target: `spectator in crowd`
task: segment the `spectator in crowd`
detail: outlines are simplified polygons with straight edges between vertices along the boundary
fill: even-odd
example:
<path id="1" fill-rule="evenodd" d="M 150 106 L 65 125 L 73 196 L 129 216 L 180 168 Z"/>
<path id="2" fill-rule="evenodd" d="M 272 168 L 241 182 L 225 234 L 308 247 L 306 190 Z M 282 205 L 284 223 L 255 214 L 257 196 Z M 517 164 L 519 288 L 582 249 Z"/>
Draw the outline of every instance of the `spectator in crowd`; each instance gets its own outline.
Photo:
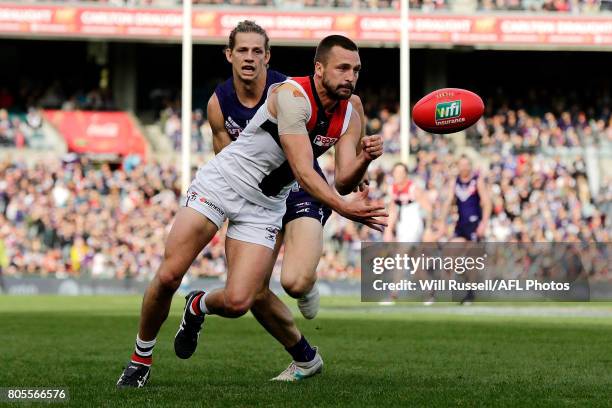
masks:
<path id="1" fill-rule="evenodd" d="M 207 153 L 212 152 L 211 145 L 211 132 L 209 123 L 204 117 L 202 110 L 199 109 L 192 113 L 191 128 L 191 151 L 194 153 Z M 161 113 L 161 121 L 164 135 L 169 139 L 175 151 L 180 151 L 182 138 L 182 126 L 180 112 L 176 112 L 171 109 Z"/>

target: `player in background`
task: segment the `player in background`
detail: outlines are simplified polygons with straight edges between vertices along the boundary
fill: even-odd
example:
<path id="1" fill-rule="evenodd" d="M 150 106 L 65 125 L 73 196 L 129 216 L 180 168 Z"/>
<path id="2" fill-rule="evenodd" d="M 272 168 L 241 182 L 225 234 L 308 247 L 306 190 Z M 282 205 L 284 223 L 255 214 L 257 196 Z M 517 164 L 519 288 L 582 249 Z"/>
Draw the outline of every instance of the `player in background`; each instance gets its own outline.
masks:
<path id="1" fill-rule="evenodd" d="M 250 310 L 257 296 L 264 292 L 267 304 L 281 301 L 269 291 L 263 292 L 271 268 L 277 233 L 281 227 L 288 194 L 295 180 L 316 199 L 345 217 L 382 231 L 386 224 L 384 207 L 369 203 L 366 190 L 354 195 L 350 201 L 342 199 L 313 169 L 313 160 L 334 145 L 335 153 L 336 187 L 339 191 L 350 190 L 359 184 L 370 162 L 382 154 L 382 145 L 361 140 L 361 120 L 348 102 L 358 78 L 361 64 L 357 47 L 349 38 L 330 35 L 322 40 L 315 55 L 315 74 L 311 77 L 294 78 L 276 86 L 237 140 L 225 148 L 197 172 L 167 239 L 164 258 L 144 297 L 139 331 L 131 361 L 117 382 L 118 386 L 143 387 L 149 379 L 153 348 L 161 326 L 167 317 L 173 296 L 192 262 L 218 231 L 226 219 L 230 220 L 226 237 L 227 279 L 224 288 L 205 293 L 198 290 L 188 298 L 179 330 L 175 338 L 175 351 L 186 357 L 194 353 L 205 314 L 214 314 L 235 319 Z M 294 361 L 277 379 L 291 381 L 314 375 L 322 369 L 323 362 L 316 348 L 311 347 L 295 326 L 279 320 L 276 326 L 266 329 L 276 330 Z M 320 136 L 332 142 L 323 146 L 314 143 Z"/>
<path id="2" fill-rule="evenodd" d="M 213 134 L 213 146 L 216 154 L 236 139 L 265 100 L 270 85 L 283 81 L 288 78 L 283 74 L 267 68 L 271 56 L 268 37 L 266 31 L 254 22 L 246 20 L 239 23 L 230 33 L 228 44 L 225 50 L 225 57 L 232 67 L 232 77 L 217 86 L 208 103 L 208 118 Z M 287 209 L 283 221 L 283 226 L 277 238 L 276 258 L 283 243 L 286 244 L 281 272 L 281 284 L 286 293 L 297 300 L 299 310 L 307 320 L 315 317 L 319 308 L 319 293 L 316 284 L 316 269 L 322 255 L 323 243 L 323 228 L 331 214 L 331 210 L 317 201 L 300 186 L 296 184 L 291 191 L 287 200 Z M 362 134 L 365 134 L 365 117 L 360 98 L 353 94 L 349 100 L 360 117 L 362 125 Z M 313 163 L 316 172 L 325 178 L 316 158 Z M 253 312 L 261 320 L 266 320 L 267 315 L 257 312 L 257 303 Z"/>
<path id="3" fill-rule="evenodd" d="M 410 179 L 408 168 L 404 163 L 396 163 L 391 170 L 392 182 L 388 190 L 388 197 L 390 197 L 388 226 L 384 233 L 384 241 L 390 242 L 415 243 L 411 246 L 411 250 L 417 250 L 420 245 L 426 226 L 429 222 L 429 215 L 431 211 L 431 205 L 423 189 L 415 182 Z M 395 283 L 412 277 L 406 275 L 407 271 L 402 270 L 396 272 L 394 277 Z M 392 292 L 388 301 L 378 302 L 382 305 L 391 305 L 397 297 L 397 292 Z M 423 271 L 410 271 L 420 276 Z"/>
<path id="4" fill-rule="evenodd" d="M 423 189 L 415 182 L 409 179 L 408 167 L 402 163 L 397 163 L 393 166 L 392 173 L 393 181 L 389 189 L 389 195 L 391 199 L 389 206 L 389 225 L 385 230 L 384 237 L 386 241 L 409 242 L 418 243 L 422 241 L 423 234 L 426 226 L 429 222 L 429 215 L 431 212 L 431 205 Z"/>
<path id="5" fill-rule="evenodd" d="M 457 164 L 458 174 L 456 178 L 451 178 L 448 190 L 448 196 L 442 207 L 440 221 L 445 224 L 451 208 L 456 203 L 458 217 L 451 242 L 478 242 L 484 238 L 492 210 L 492 204 L 489 192 L 483 177 L 473 171 L 471 160 L 463 154 L 459 159 Z M 470 303 L 474 300 L 474 292 L 470 290 L 462 300 L 461 304 Z M 469 276 L 468 280 L 475 280 Z"/>

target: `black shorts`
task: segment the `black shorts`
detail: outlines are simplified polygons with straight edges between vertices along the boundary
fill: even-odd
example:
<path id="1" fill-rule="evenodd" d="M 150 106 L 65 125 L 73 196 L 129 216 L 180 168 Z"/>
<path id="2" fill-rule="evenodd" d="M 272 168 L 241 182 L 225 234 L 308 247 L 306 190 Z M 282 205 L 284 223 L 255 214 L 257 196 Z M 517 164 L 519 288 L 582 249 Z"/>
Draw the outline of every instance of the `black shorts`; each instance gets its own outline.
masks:
<path id="1" fill-rule="evenodd" d="M 286 211 L 282 221 L 283 228 L 287 224 L 293 220 L 303 217 L 308 217 L 318 220 L 323 227 L 331 215 L 332 210 L 315 199 L 300 186 L 296 184 L 296 185 L 289 195 L 286 202 Z M 315 159 L 314 168 L 323 179 L 327 181 L 316 160 Z"/>
<path id="2" fill-rule="evenodd" d="M 479 224 L 480 220 L 476 221 L 478 222 L 474 222 L 462 224 L 457 224 L 455 227 L 455 236 L 464 238 L 468 241 L 478 242 L 479 240 L 476 232 Z"/>

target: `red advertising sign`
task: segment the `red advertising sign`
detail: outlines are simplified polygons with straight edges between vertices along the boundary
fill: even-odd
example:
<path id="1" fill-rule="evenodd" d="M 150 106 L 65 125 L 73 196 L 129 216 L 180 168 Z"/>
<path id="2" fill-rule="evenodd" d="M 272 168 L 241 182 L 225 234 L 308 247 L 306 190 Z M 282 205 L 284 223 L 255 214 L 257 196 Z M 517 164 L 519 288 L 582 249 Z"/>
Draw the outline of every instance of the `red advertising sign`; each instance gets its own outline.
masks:
<path id="1" fill-rule="evenodd" d="M 58 110 L 44 110 L 45 119 L 54 125 L 65 139 L 69 151 L 78 153 L 115 154 L 123 156 L 130 154 L 145 156 L 145 139 L 128 114 L 124 112 L 63 111 Z"/>
<path id="2" fill-rule="evenodd" d="M 612 16 L 597 17 L 554 14 L 546 15 L 488 14 L 461 15 L 429 13 L 411 13 L 409 23 L 410 41 L 417 44 L 513 45 L 612 46 Z M 35 36 L 55 36 L 163 40 L 180 41 L 182 15 L 180 9 L 164 9 L 63 6 L 28 6 L 4 3 L 0 7 L 0 34 Z M 196 41 L 223 41 L 237 22 L 246 19 L 254 20 L 264 27 L 276 42 L 315 42 L 322 37 L 331 33 L 342 33 L 361 42 L 383 42 L 395 44 L 399 42 L 400 19 L 399 12 L 369 13 L 354 13 L 339 11 L 272 12 L 259 9 L 235 9 L 231 11 L 221 11 L 217 8 L 195 8 L 193 14 L 193 34 Z"/>

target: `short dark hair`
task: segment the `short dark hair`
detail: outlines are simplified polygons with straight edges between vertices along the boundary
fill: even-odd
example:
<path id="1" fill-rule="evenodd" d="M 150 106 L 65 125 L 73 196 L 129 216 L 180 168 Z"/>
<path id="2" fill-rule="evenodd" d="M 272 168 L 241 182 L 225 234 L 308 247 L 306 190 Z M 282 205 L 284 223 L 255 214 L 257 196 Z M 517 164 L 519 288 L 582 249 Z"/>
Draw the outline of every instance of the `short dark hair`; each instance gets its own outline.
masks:
<path id="1" fill-rule="evenodd" d="M 238 33 L 255 33 L 259 34 L 263 36 L 265 41 L 265 52 L 270 50 L 269 42 L 269 38 L 266 31 L 260 26 L 253 21 L 249 20 L 245 20 L 238 23 L 236 27 L 230 32 L 228 46 L 227 46 L 231 51 L 235 46 L 235 38 Z"/>
<path id="2" fill-rule="evenodd" d="M 346 37 L 341 35 L 330 35 L 321 40 L 316 50 L 314 61 L 315 63 L 318 62 L 325 64 L 327 60 L 328 55 L 330 51 L 334 46 L 338 46 L 347 50 L 352 51 L 359 51 L 357 45 L 353 41 Z"/>

